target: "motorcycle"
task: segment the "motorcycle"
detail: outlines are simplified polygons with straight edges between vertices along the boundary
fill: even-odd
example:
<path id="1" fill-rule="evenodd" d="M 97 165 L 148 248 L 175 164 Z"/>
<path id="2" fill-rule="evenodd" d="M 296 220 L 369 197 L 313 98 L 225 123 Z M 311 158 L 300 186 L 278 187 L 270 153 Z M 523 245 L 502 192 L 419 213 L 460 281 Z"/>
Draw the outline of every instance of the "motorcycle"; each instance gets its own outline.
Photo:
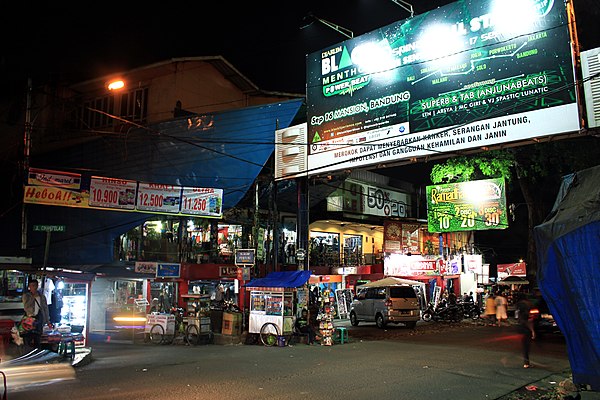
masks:
<path id="1" fill-rule="evenodd" d="M 438 322 L 442 321 L 449 322 L 460 322 L 463 318 L 460 308 L 457 304 L 451 304 L 441 303 L 436 307 L 434 307 L 434 304 L 430 302 L 427 308 L 423 311 L 422 315 L 422 319 L 427 322 L 432 321 Z"/>
<path id="2" fill-rule="evenodd" d="M 460 305 L 464 318 L 470 318 L 474 320 L 476 320 L 480 318 L 481 314 L 481 310 L 477 304 L 473 302 L 461 302 Z"/>

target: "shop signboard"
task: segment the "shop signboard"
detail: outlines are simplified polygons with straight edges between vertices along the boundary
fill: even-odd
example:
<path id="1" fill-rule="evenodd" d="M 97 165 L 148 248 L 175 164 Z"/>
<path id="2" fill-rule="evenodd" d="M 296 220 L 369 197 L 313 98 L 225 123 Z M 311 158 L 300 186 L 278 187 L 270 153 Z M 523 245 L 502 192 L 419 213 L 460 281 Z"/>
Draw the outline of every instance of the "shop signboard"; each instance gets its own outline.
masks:
<path id="1" fill-rule="evenodd" d="M 157 263 L 156 276 L 158 278 L 176 278 L 180 277 L 180 270 L 181 264 L 177 263 Z"/>
<path id="2" fill-rule="evenodd" d="M 239 281 L 246 281 L 250 280 L 251 276 L 250 271 L 250 267 L 237 267 L 236 275 L 236 279 Z"/>
<path id="3" fill-rule="evenodd" d="M 235 265 L 251 265 L 251 266 L 255 264 L 255 249 L 235 249 Z"/>
<path id="4" fill-rule="evenodd" d="M 236 266 L 220 266 L 219 269 L 219 276 L 222 278 L 233 278 L 237 277 L 238 273 L 238 267 Z"/>
<path id="5" fill-rule="evenodd" d="M 428 258 L 418 255 L 407 255 L 395 253 L 387 253 L 384 257 L 384 275 L 389 276 L 404 276 L 406 277 L 420 275 L 439 275 L 439 266 L 436 259 Z"/>
<path id="6" fill-rule="evenodd" d="M 157 263 L 155 262 L 148 262 L 139 261 L 135 262 L 134 270 L 136 273 L 155 274 L 156 274 L 157 270 Z"/>
<path id="7" fill-rule="evenodd" d="M 473 272 L 477 274 L 483 274 L 483 263 L 481 254 L 465 254 L 463 256 L 464 264 L 464 268 L 465 272 Z"/>
<path id="8" fill-rule="evenodd" d="M 505 264 L 497 264 L 497 273 L 498 279 L 503 279 L 509 276 L 517 276 L 524 277 L 527 275 L 526 270 L 526 262 L 517 262 L 519 263 Z"/>
<path id="9" fill-rule="evenodd" d="M 178 186 L 152 183 L 140 182 L 138 188 L 136 210 L 153 211 L 173 213 L 178 213 L 180 209 L 182 193 L 181 192 L 182 188 Z"/>
<path id="10" fill-rule="evenodd" d="M 308 175 L 369 165 L 416 159 L 427 156 L 525 141 L 537 137 L 577 132 L 580 128 L 569 16 L 564 1 L 528 0 L 461 0 L 383 27 L 307 55 Z"/>
<path id="11" fill-rule="evenodd" d="M 70 189 L 80 189 L 81 181 L 81 175 L 76 173 L 65 172 L 33 168 L 30 168 L 28 175 L 28 184 L 33 185 L 37 185 L 59 187 Z"/>
<path id="12" fill-rule="evenodd" d="M 501 229 L 506 229 L 508 225 L 505 191 L 505 183 L 503 178 L 492 179 L 446 184 L 432 185 L 426 187 L 428 225 L 428 232 L 447 232 Z"/>
<path id="13" fill-rule="evenodd" d="M 33 231 L 36 232 L 65 232 L 66 230 L 66 226 L 64 225 L 33 225 Z"/>
<path id="14" fill-rule="evenodd" d="M 90 185 L 90 192 L 89 205 L 93 207 L 98 207 L 115 209 L 115 208 L 132 210 L 135 209 L 137 182 L 129 180 L 103 177 L 92 177 Z"/>
<path id="15" fill-rule="evenodd" d="M 411 210 L 410 197 L 408 194 L 400 192 L 368 183 L 351 179 L 347 179 L 343 185 L 343 189 L 335 191 L 332 195 L 328 197 L 328 211 L 340 211 L 368 215 L 387 217 L 408 217 L 413 216 L 408 212 Z M 342 204 L 335 204 L 340 195 L 343 199 Z"/>
<path id="16" fill-rule="evenodd" d="M 34 204 L 105 210 L 188 216 L 199 216 L 209 218 L 222 218 L 222 210 L 223 190 L 214 188 L 184 187 L 154 183 L 141 182 L 116 178 L 102 177 L 82 177 L 81 175 L 58 171 L 37 170 L 32 168 L 29 173 L 28 184 L 24 188 L 23 202 L 27 204 Z"/>

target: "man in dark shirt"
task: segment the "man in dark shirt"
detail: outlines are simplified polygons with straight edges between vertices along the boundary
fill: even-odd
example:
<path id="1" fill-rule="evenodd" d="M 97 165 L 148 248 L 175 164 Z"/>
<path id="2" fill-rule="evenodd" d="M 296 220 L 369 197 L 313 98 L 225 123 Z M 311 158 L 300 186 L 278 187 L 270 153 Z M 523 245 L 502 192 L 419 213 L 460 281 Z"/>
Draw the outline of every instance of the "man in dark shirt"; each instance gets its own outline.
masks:
<path id="1" fill-rule="evenodd" d="M 299 332 L 304 333 L 308 335 L 308 344 L 312 344 L 316 337 L 316 335 L 313 329 L 308 320 L 308 311 L 305 309 L 303 309 L 300 317 L 296 319 L 295 326 Z"/>

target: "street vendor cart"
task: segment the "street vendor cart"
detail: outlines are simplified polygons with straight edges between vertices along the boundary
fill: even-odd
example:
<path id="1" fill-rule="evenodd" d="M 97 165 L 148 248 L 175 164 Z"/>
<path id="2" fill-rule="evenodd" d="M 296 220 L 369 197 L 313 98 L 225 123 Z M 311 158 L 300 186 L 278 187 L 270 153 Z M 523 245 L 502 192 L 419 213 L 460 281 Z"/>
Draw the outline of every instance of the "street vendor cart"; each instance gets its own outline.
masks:
<path id="1" fill-rule="evenodd" d="M 245 287 L 250 293 L 249 333 L 259 335 L 263 344 L 270 346 L 278 345 L 284 346 L 293 333 L 299 299 L 301 304 L 306 301 L 307 290 L 303 289 L 310 278 L 310 271 L 283 271 L 269 273 L 266 277 L 253 280 L 247 283 Z"/>

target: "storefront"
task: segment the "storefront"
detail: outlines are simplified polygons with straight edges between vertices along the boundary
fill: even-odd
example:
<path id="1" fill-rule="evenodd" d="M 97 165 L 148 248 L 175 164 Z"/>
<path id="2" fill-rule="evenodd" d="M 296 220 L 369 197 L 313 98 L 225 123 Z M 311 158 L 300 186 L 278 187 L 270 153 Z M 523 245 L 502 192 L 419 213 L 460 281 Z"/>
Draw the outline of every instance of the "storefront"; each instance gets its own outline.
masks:
<path id="1" fill-rule="evenodd" d="M 337 221 L 316 221 L 309 226 L 309 265 L 315 266 L 344 267 L 353 267 L 376 264 L 382 261 L 383 228 L 359 223 L 353 223 Z"/>
<path id="2" fill-rule="evenodd" d="M 93 300 L 90 309 L 90 334 L 104 339 L 133 341 L 143 333 L 146 317 L 150 304 L 148 300 L 148 289 L 150 276 L 133 277 L 129 276 L 114 276 L 98 275 L 92 287 L 91 296 Z"/>
<path id="3" fill-rule="evenodd" d="M 39 283 L 39 290 L 45 295 L 49 313 L 49 321 L 56 330 L 60 328 L 62 332 L 82 333 L 82 339 L 75 342 L 75 346 L 83 346 L 87 344 L 90 312 L 89 306 L 92 281 L 94 277 L 92 274 L 72 272 L 50 269 L 45 271 L 33 270 L 7 270 L 0 270 L 0 325 L 1 335 L 6 345 L 10 339 L 10 329 L 19 322 L 24 314 L 22 296 L 27 290 L 28 283 L 33 279 L 37 279 Z"/>

